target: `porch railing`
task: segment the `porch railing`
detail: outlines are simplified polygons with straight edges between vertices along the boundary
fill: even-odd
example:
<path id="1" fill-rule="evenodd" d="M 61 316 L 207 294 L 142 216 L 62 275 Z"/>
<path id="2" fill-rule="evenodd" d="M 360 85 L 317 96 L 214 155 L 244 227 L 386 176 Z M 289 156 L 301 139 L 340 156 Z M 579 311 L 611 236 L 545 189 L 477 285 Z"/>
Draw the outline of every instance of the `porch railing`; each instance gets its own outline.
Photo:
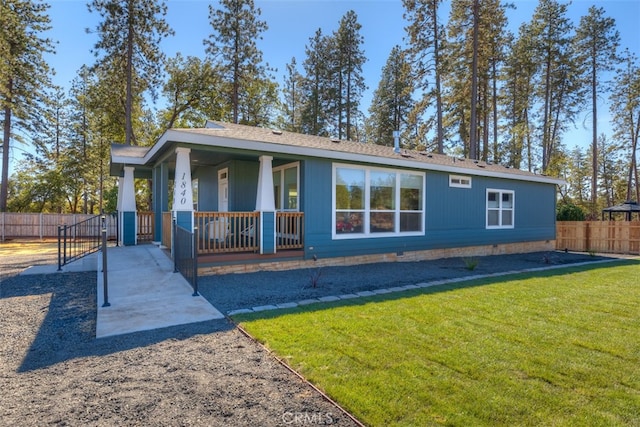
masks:
<path id="1" fill-rule="evenodd" d="M 194 224 L 198 229 L 197 238 L 199 254 L 209 254 L 243 252 L 255 252 L 259 250 L 258 234 L 259 226 L 259 212 L 194 212 Z"/>
<path id="2" fill-rule="evenodd" d="M 172 216 L 171 212 L 162 212 L 162 239 L 161 243 L 165 248 L 170 248 L 172 244 L 171 235 L 172 237 Z"/>
<path id="3" fill-rule="evenodd" d="M 303 236 L 304 238 L 303 228 L 304 220 L 303 222 L 304 214 L 301 212 L 277 212 L 276 217 L 276 250 L 291 249 L 300 249 L 304 247 Z"/>
<path id="4" fill-rule="evenodd" d="M 137 236 L 139 242 L 149 242 L 153 241 L 154 235 L 154 212 L 137 212 L 138 227 Z"/>
<path id="5" fill-rule="evenodd" d="M 194 212 L 194 225 L 198 230 L 196 237 L 197 246 L 199 255 L 245 252 L 259 252 L 259 212 Z M 283 250 L 302 249 L 304 245 L 304 214 L 300 212 L 277 212 L 276 217 L 276 250 Z M 171 233 L 172 221 L 171 212 L 162 212 L 162 246 L 171 247 Z"/>

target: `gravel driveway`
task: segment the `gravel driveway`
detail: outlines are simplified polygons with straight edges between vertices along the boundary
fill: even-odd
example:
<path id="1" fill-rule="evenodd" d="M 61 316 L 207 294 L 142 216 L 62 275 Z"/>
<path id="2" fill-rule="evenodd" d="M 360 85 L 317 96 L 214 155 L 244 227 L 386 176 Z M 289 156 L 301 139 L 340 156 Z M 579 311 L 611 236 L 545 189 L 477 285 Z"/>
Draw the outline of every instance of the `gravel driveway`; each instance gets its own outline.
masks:
<path id="1" fill-rule="evenodd" d="M 246 426 L 331 425 L 352 426 L 357 424 L 309 385 L 284 367 L 270 354 L 225 320 L 204 322 L 95 340 L 96 298 L 96 273 L 65 273 L 46 275 L 14 276 L 30 261 L 6 254 L 0 246 L 1 277 L 0 292 L 0 425 L 25 426 Z"/>
<path id="2" fill-rule="evenodd" d="M 0 376 L 2 383 L 0 398 L 0 419 L 3 425 L 111 426 L 116 425 L 195 426 L 357 425 L 354 421 L 226 320 L 204 322 L 95 340 L 96 298 L 96 273 L 64 273 L 48 275 L 15 276 L 26 265 L 42 261 L 42 255 L 31 260 L 13 256 L 5 251 L 0 254 L 2 269 L 0 277 Z M 555 253 L 479 258 L 475 271 L 467 270 L 464 260 L 456 259 L 411 263 L 378 264 L 353 267 L 326 267 L 320 270 L 305 270 L 205 277 L 200 280 L 202 294 L 224 311 L 251 306 L 284 302 L 463 276 L 596 260 L 588 255 Z"/>

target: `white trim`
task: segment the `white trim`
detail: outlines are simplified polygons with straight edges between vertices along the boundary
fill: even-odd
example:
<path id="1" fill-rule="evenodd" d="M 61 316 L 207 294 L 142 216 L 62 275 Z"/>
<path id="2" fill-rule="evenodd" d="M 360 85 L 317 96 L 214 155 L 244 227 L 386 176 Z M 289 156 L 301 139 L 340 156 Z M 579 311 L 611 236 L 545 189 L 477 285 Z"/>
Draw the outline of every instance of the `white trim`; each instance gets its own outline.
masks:
<path id="1" fill-rule="evenodd" d="M 300 161 L 295 161 L 297 162 L 293 162 L 281 165 L 277 167 L 272 168 L 272 173 L 278 172 L 278 171 L 282 172 L 280 177 L 281 197 L 280 204 L 281 208 L 276 211 L 293 212 L 299 212 L 300 204 L 300 196 L 301 192 L 300 187 Z M 297 194 L 297 198 L 296 209 L 283 209 L 284 203 L 284 170 L 296 167 L 296 176 Z"/>
<path id="2" fill-rule="evenodd" d="M 472 177 L 468 176 L 458 175 L 449 174 L 449 187 L 461 188 L 465 188 L 468 189 L 472 188 Z M 467 183 L 463 182 L 467 180 Z M 457 182 L 454 181 L 459 181 Z"/>
<path id="3" fill-rule="evenodd" d="M 515 191 L 511 190 L 497 189 L 487 188 L 485 195 L 485 212 L 486 218 L 485 223 L 486 229 L 511 229 L 515 228 Z M 489 225 L 489 214 L 488 197 L 489 193 L 498 193 L 499 195 L 498 200 L 499 204 L 498 208 L 492 208 L 491 211 L 497 211 L 498 215 L 499 225 Z M 511 198 L 512 208 L 502 208 L 502 194 L 511 194 Z M 511 213 L 511 225 L 502 225 L 502 212 L 510 209 Z"/>
<path id="4" fill-rule="evenodd" d="M 331 216 L 332 236 L 332 240 L 353 239 L 361 239 L 393 237 L 425 236 L 426 194 L 426 173 L 422 171 L 418 171 L 375 167 L 362 165 L 338 163 L 332 163 L 332 170 L 331 190 L 332 196 Z M 352 209 L 352 211 L 362 211 L 363 217 L 363 232 L 350 234 L 337 234 L 336 229 L 336 169 L 342 168 L 361 170 L 365 173 L 364 182 L 364 192 L 363 209 Z M 399 231 L 390 232 L 381 232 L 371 233 L 370 228 L 370 175 L 372 171 L 396 174 L 395 187 L 395 209 L 387 211 L 395 214 L 394 229 Z M 402 174 L 407 175 L 421 176 L 422 180 L 422 189 L 421 196 L 422 202 L 421 211 L 404 211 L 400 209 L 401 205 L 401 177 Z M 421 213 L 420 231 L 410 231 L 400 232 L 400 217 L 402 213 Z"/>

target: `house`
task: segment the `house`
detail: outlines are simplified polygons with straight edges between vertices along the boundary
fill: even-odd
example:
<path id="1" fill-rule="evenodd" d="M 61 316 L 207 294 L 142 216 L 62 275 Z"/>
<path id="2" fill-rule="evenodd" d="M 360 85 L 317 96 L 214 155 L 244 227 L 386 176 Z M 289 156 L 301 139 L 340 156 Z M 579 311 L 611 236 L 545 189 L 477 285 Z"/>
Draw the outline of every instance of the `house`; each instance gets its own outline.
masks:
<path id="1" fill-rule="evenodd" d="M 134 185 L 135 178 L 151 179 L 152 189 L 155 240 L 170 246 L 171 220 L 196 234 L 198 249 L 204 272 L 225 271 L 244 271 L 257 262 L 263 268 L 292 268 L 316 265 L 360 263 L 554 250 L 555 236 L 556 189 L 562 180 L 494 164 L 444 155 L 400 149 L 397 139 L 395 148 L 228 123 L 209 121 L 204 128 L 167 130 L 152 147 L 137 147 L 114 144 L 111 148 L 111 175 L 119 177 L 118 209 L 121 219 L 123 244 L 135 244 L 137 227 Z"/>

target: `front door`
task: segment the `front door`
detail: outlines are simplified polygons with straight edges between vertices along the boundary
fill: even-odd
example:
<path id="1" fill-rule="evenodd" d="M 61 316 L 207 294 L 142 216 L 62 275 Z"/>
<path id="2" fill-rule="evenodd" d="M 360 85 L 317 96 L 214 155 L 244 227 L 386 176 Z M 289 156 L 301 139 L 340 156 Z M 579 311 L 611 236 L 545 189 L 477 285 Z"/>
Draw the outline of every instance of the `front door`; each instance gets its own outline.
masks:
<path id="1" fill-rule="evenodd" d="M 218 171 L 218 212 L 228 212 L 228 169 L 226 168 Z"/>

